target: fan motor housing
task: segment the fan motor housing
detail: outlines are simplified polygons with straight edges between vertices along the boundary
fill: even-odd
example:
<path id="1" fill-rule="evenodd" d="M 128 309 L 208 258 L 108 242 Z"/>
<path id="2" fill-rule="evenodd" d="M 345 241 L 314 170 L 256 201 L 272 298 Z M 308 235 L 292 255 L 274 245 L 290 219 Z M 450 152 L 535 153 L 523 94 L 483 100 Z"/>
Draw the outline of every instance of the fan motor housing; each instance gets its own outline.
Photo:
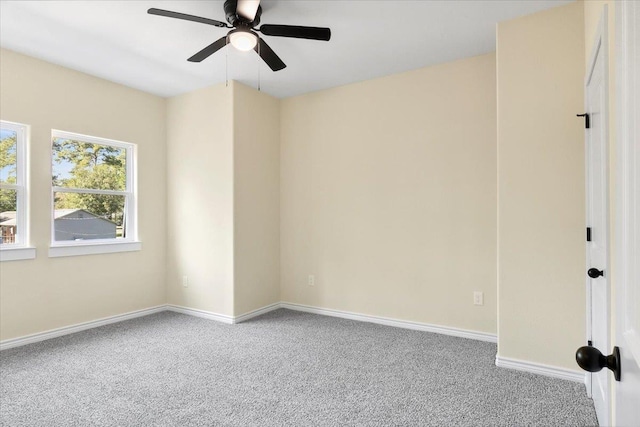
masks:
<path id="1" fill-rule="evenodd" d="M 237 0 L 226 0 L 224 4 L 224 9 L 227 21 L 230 25 L 234 26 L 244 26 L 252 28 L 259 24 L 262 11 L 262 7 L 258 6 L 257 12 L 253 21 L 247 21 L 244 17 L 237 15 Z"/>

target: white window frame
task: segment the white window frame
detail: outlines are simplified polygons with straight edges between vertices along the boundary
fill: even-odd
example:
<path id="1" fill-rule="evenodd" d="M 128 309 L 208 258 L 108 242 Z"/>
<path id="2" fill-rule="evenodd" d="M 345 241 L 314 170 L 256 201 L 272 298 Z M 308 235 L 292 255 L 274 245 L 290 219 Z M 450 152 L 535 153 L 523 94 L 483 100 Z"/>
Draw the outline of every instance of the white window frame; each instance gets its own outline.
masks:
<path id="1" fill-rule="evenodd" d="M 0 127 L 4 129 L 9 129 L 16 132 L 16 184 L 12 184 L 0 183 L 0 188 L 11 190 L 15 190 L 17 195 L 16 208 L 16 228 L 17 230 L 15 243 L 8 245 L 0 245 L 0 261 L 12 261 L 30 259 L 34 259 L 36 255 L 36 251 L 34 247 L 30 246 L 29 225 L 28 174 L 28 152 L 27 143 L 29 135 L 29 126 L 24 124 L 0 120 Z"/>
<path id="2" fill-rule="evenodd" d="M 126 182 L 124 191 L 91 189 L 51 186 L 51 244 L 49 250 L 49 257 L 79 256 L 84 255 L 137 251 L 141 250 L 141 243 L 138 238 L 137 207 L 137 146 L 131 143 L 59 130 L 52 130 L 51 139 L 51 176 L 53 176 L 53 140 L 58 138 L 75 140 L 125 149 L 126 153 Z M 101 239 L 66 241 L 55 241 L 54 195 L 58 192 L 115 195 L 125 196 L 125 205 L 124 212 L 126 219 L 124 223 L 124 238 L 110 239 Z"/>

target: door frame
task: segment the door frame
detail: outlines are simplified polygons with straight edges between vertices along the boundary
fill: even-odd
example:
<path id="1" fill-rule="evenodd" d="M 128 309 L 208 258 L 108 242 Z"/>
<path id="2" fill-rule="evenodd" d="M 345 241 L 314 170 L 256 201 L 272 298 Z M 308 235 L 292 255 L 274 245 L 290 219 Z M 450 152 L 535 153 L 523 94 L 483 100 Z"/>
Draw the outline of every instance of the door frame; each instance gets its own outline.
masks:
<path id="1" fill-rule="evenodd" d="M 604 168 L 603 175 L 607 180 L 604 190 L 604 201 L 605 229 L 603 229 L 606 254 L 606 263 L 603 267 L 606 275 L 605 305 L 606 312 L 602 319 L 593 319 L 592 306 L 591 280 L 585 273 L 586 293 L 586 341 L 592 341 L 592 326 L 595 322 L 605 325 L 606 337 L 606 348 L 599 349 L 606 352 L 611 345 L 610 322 L 610 261 L 611 254 L 610 247 L 610 221 L 609 208 L 610 204 L 609 177 L 610 170 L 609 159 L 609 141 L 610 137 L 609 122 L 610 118 L 609 111 L 610 107 L 609 100 L 609 51 L 608 28 L 608 6 L 604 4 L 596 31 L 592 51 L 588 65 L 584 83 L 585 91 L 585 111 L 589 113 L 588 108 L 589 102 L 587 88 L 593 74 L 598 56 L 601 55 L 602 76 L 604 89 L 603 94 L 603 101 L 604 109 L 601 123 L 605 137 L 603 142 L 604 148 L 602 163 Z M 586 203 L 590 196 L 589 192 L 590 164 L 589 147 L 592 135 L 586 130 L 585 135 L 585 184 L 586 190 L 585 199 Z M 598 418 L 608 423 L 610 419 L 611 391 L 609 380 L 605 384 L 605 400 L 603 408 L 604 413 L 600 414 Z M 592 373 L 587 372 L 584 377 L 588 396 L 592 398 Z M 590 268 L 590 253 L 588 243 L 585 247 L 585 256 L 587 268 Z M 585 203 L 586 214 L 590 206 Z M 592 224 L 587 224 L 588 228 Z"/>
<path id="2" fill-rule="evenodd" d="M 631 232 L 640 225 L 637 220 L 640 198 L 637 193 L 640 189 L 633 180 L 634 174 L 640 174 L 640 166 L 634 160 L 634 146 L 640 136 L 640 83 L 631 77 L 637 74 L 640 70 L 634 68 L 638 65 L 630 57 L 632 51 L 640 49 L 640 43 L 634 39 L 634 35 L 640 34 L 640 22 L 636 21 L 630 8 L 640 8 L 637 3 L 626 2 L 616 2 L 615 16 L 616 44 L 616 90 L 615 94 L 617 111 L 616 134 L 617 155 L 616 198 L 616 285 L 615 336 L 617 344 L 624 350 L 630 351 L 636 361 L 640 361 L 640 339 L 637 335 L 640 331 L 633 331 L 628 325 L 638 325 L 638 319 L 629 316 L 640 316 L 640 314 L 625 309 L 625 302 L 638 301 L 640 296 L 635 293 L 640 291 L 640 284 L 631 285 L 633 279 L 632 273 L 640 268 L 638 248 L 634 248 L 634 242 L 631 237 Z M 621 383 L 617 382 L 615 388 L 616 402 L 621 402 Z M 615 420 L 619 419 L 622 404 L 616 404 Z M 624 381 L 624 363 L 622 363 L 622 381 Z"/>

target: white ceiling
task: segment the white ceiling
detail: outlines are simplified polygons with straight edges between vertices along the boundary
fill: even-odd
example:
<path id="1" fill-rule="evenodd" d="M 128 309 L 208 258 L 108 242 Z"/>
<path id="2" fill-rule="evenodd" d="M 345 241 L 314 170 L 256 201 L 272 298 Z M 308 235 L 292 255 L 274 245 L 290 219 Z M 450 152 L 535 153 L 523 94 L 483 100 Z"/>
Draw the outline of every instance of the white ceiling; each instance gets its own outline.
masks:
<path id="1" fill-rule="evenodd" d="M 225 21 L 222 1 L 96 1 L 2 1 L 0 5 L 0 46 L 148 92 L 167 97 L 233 79 L 255 87 L 260 79 L 262 90 L 277 97 L 286 97 L 369 79 L 485 53 L 495 50 L 495 23 L 568 3 L 564 0 L 467 0 L 463 1 L 343 0 L 262 0 L 262 23 L 331 27 L 332 39 L 328 42 L 264 36 L 264 38 L 287 65 L 283 71 L 273 72 L 252 52 L 242 53 L 228 46 L 201 63 L 190 63 L 186 59 L 226 33 L 227 29 L 146 14 L 147 9 L 154 7 Z"/>

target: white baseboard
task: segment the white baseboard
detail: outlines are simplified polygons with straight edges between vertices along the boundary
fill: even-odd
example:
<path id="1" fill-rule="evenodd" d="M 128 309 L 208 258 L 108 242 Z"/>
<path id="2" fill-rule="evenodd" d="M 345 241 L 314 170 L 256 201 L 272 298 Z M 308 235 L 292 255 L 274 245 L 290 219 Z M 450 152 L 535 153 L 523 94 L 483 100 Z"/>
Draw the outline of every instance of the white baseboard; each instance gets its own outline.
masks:
<path id="1" fill-rule="evenodd" d="M 154 307 L 122 314 L 99 319 L 37 333 L 21 337 L 0 341 L 0 351 L 50 339 L 90 329 L 127 320 L 145 316 L 152 314 L 161 312 L 166 310 L 166 305 L 162 305 Z"/>
<path id="2" fill-rule="evenodd" d="M 486 333 L 461 329 L 382 317 L 303 305 L 292 303 L 281 302 L 272 304 L 252 311 L 239 316 L 231 316 L 193 308 L 169 304 L 150 308 L 82 323 L 17 338 L 0 341 L 0 350 L 8 349 L 70 334 L 101 326 L 165 311 L 170 311 L 216 321 L 228 324 L 237 324 L 278 309 L 283 308 L 317 314 L 391 326 L 467 338 L 495 343 L 497 340 L 495 335 Z"/>
<path id="3" fill-rule="evenodd" d="M 281 308 L 281 303 L 277 302 L 279 303 L 274 303 L 258 309 L 249 312 L 239 316 L 235 316 L 233 319 L 233 323 L 240 323 L 246 321 L 250 319 L 267 313 Z"/>
<path id="4" fill-rule="evenodd" d="M 166 310 L 179 313 L 207 319 L 222 322 L 228 324 L 236 324 L 267 313 L 276 310 L 280 308 L 280 303 L 274 303 L 269 305 L 249 312 L 239 316 L 230 316 L 208 311 L 169 304 L 166 306 Z"/>
<path id="5" fill-rule="evenodd" d="M 54 329 L 42 332 L 15 338 L 0 341 L 0 351 L 30 344 L 102 326 L 149 315 L 165 311 L 171 311 L 221 322 L 228 324 L 238 323 L 280 308 L 280 304 L 276 303 L 237 317 L 229 316 L 202 310 L 167 304 L 113 316 Z"/>
<path id="6" fill-rule="evenodd" d="M 228 324 L 234 324 L 234 317 L 198 309 L 195 309 L 181 306 L 169 304 L 165 306 L 167 311 L 170 311 L 193 316 L 207 319 L 217 321 Z"/>
<path id="7" fill-rule="evenodd" d="M 497 336 L 493 334 L 482 332 L 442 326 L 410 321 L 389 318 L 331 309 L 322 308 L 287 302 L 280 303 L 281 308 L 323 315 L 348 319 L 402 328 L 436 333 L 488 342 L 497 343 Z"/>
<path id="8" fill-rule="evenodd" d="M 570 381 L 584 383 L 586 380 L 586 376 L 584 372 L 532 362 L 496 356 L 496 366 L 504 368 L 512 369 L 546 376 Z"/>
<path id="9" fill-rule="evenodd" d="M 94 328 L 165 311 L 171 311 L 175 312 L 230 324 L 239 323 L 275 310 L 282 308 L 310 313 L 378 324 L 395 327 L 430 332 L 495 343 L 497 339 L 496 335 L 482 332 L 396 319 L 304 305 L 286 302 L 272 304 L 239 316 L 229 316 L 202 310 L 173 305 L 163 305 L 131 312 L 51 330 L 22 337 L 0 341 L 0 351 L 46 340 Z M 496 366 L 511 369 L 577 382 L 585 383 L 586 375 L 578 371 L 525 361 L 496 356 Z"/>

